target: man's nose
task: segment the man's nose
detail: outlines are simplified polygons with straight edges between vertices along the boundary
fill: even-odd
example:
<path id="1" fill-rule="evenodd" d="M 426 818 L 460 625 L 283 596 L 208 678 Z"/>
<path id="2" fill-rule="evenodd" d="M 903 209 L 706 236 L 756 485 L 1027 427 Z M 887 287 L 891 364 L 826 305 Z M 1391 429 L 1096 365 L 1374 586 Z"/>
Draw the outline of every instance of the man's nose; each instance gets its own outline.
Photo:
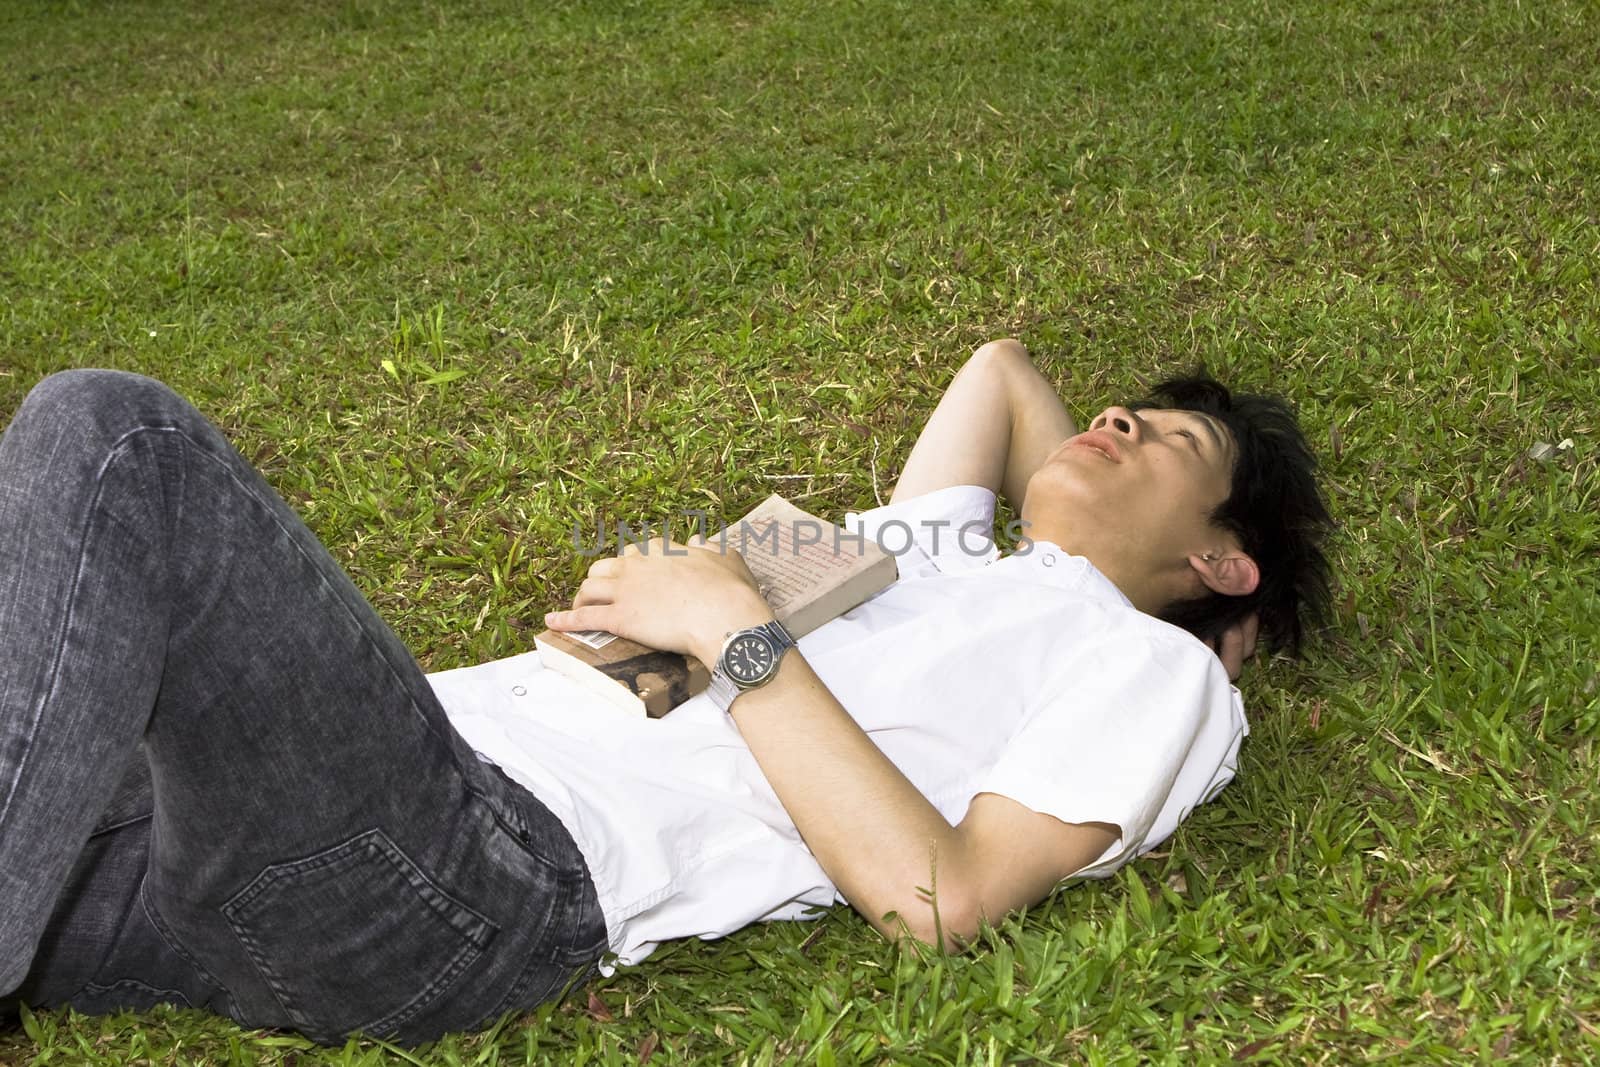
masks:
<path id="1" fill-rule="evenodd" d="M 1104 430 L 1137 439 L 1142 431 L 1142 423 L 1134 412 L 1124 406 L 1113 406 L 1101 413 L 1090 425 L 1092 430 Z"/>

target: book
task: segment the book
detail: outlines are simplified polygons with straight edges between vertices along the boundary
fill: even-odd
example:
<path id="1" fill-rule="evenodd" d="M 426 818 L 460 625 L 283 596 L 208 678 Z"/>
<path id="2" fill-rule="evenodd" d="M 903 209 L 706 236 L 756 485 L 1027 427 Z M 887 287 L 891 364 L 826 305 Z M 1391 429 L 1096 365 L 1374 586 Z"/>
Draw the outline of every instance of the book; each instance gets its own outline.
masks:
<path id="1" fill-rule="evenodd" d="M 897 580 L 896 560 L 870 538 L 848 533 L 842 528 L 805 511 L 775 493 L 742 518 L 707 541 L 716 550 L 739 550 L 775 616 L 797 640 L 826 622 L 855 607 Z M 711 669 L 693 656 L 657 650 L 604 631 L 543 631 L 534 639 L 543 664 L 588 688 L 623 710 L 658 718 L 709 687 Z"/>

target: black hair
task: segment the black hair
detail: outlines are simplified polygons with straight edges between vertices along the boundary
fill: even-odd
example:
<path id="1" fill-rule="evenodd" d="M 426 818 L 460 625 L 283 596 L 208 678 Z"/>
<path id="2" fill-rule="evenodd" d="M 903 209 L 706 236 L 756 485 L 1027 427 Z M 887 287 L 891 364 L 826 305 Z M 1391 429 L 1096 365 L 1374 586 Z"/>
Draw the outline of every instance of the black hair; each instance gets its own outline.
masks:
<path id="1" fill-rule="evenodd" d="M 1259 618 L 1260 637 L 1269 651 L 1285 650 L 1299 654 L 1307 627 L 1326 621 L 1330 600 L 1329 567 L 1323 547 L 1334 523 L 1316 481 L 1317 462 L 1289 404 L 1277 395 L 1233 393 L 1202 368 L 1192 374 L 1164 381 L 1152 388 L 1150 398 L 1130 405 L 1133 409 L 1160 407 L 1201 412 L 1225 424 L 1237 446 L 1229 496 L 1211 513 L 1210 522 L 1233 533 L 1260 569 L 1257 588 L 1250 594 L 1233 596 L 1210 592 L 1200 597 L 1173 602 L 1159 616 L 1211 642 L 1229 627 L 1254 612 Z"/>

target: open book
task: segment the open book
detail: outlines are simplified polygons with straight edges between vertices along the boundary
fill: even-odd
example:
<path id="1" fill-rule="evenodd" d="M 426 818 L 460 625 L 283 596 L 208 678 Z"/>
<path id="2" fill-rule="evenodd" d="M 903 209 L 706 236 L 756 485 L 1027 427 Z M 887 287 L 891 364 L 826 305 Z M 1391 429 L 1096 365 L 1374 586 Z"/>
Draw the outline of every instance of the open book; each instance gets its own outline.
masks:
<path id="1" fill-rule="evenodd" d="M 708 540 L 712 550 L 740 551 L 775 616 L 796 639 L 849 610 L 897 580 L 896 560 L 868 537 L 860 537 L 815 516 L 774 494 L 737 522 Z M 544 631 L 534 639 L 543 663 L 609 699 L 623 710 L 658 718 L 708 687 L 711 669 L 693 656 L 659 651 L 603 631 Z"/>

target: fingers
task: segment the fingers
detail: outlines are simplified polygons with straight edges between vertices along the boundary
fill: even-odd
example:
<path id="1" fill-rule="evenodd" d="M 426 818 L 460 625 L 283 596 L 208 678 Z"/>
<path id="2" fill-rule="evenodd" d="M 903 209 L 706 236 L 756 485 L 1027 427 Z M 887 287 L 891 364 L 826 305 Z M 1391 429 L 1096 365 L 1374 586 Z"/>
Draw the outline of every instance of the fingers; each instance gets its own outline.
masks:
<path id="1" fill-rule="evenodd" d="M 579 608 L 596 604 L 610 604 L 616 600 L 616 579 L 593 577 L 591 568 L 591 577 L 584 579 L 573 602 L 573 608 Z"/>
<path id="2" fill-rule="evenodd" d="M 1218 655 L 1224 666 L 1230 681 L 1237 681 L 1242 674 L 1243 662 L 1243 648 L 1241 636 L 1237 628 L 1231 628 L 1222 635 Z"/>
<path id="3" fill-rule="evenodd" d="M 665 534 L 640 541 L 624 539 L 617 558 L 624 558 L 643 555 L 679 556 L 684 554 L 683 544 L 671 540 L 670 536 Z"/>
<path id="4" fill-rule="evenodd" d="M 1245 661 L 1255 655 L 1260 620 L 1253 614 L 1228 627 L 1215 641 L 1209 642 L 1226 669 L 1230 681 L 1236 682 L 1241 675 Z"/>
<path id="5" fill-rule="evenodd" d="M 705 549 L 723 556 L 739 556 L 742 560 L 742 554 L 726 530 L 709 533 L 697 533 L 691 536 L 683 543 L 690 547 Z"/>
<path id="6" fill-rule="evenodd" d="M 545 613 L 545 624 L 551 629 L 560 631 L 583 630 L 598 630 L 613 632 L 614 621 L 611 617 L 611 605 L 591 605 L 584 607 Z"/>

